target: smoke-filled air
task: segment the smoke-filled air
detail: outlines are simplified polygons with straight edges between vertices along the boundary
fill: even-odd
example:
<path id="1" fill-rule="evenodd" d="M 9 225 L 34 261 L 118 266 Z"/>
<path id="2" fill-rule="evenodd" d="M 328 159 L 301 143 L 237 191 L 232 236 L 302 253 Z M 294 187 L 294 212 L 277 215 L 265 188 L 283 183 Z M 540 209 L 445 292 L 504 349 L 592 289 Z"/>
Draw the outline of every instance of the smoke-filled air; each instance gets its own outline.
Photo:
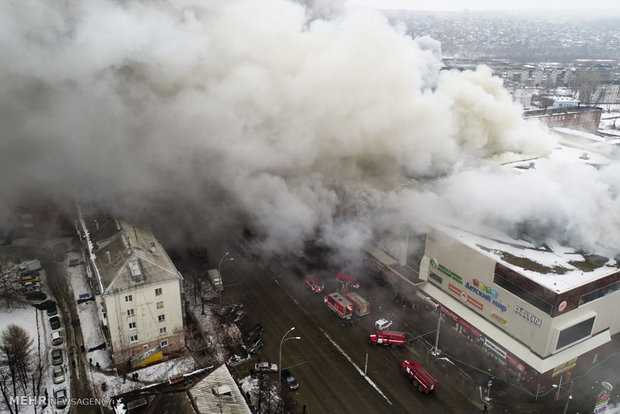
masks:
<path id="1" fill-rule="evenodd" d="M 516 175 L 493 161 L 511 153 L 545 155 L 554 145 L 553 137 L 536 124 L 523 121 L 520 108 L 486 67 L 464 72 L 442 71 L 440 43 L 428 37 L 410 38 L 376 12 L 317 0 L 311 6 L 284 0 L 181 1 L 11 0 L 0 2 L 0 144 L 1 208 L 4 217 L 24 195 L 38 195 L 90 203 L 112 213 L 138 216 L 163 211 L 176 217 L 186 217 L 188 228 L 197 229 L 242 220 L 265 235 L 263 247 L 269 250 L 297 248 L 307 239 L 316 238 L 333 247 L 355 249 L 379 234 L 406 230 L 423 231 L 436 222 L 492 223 L 510 231 L 524 222 L 533 223 L 540 230 L 587 248 L 599 242 L 620 247 L 615 225 L 618 221 L 618 172 L 585 166 L 560 171 L 547 167 Z M 419 186 L 404 185 L 409 177 L 418 178 Z"/>

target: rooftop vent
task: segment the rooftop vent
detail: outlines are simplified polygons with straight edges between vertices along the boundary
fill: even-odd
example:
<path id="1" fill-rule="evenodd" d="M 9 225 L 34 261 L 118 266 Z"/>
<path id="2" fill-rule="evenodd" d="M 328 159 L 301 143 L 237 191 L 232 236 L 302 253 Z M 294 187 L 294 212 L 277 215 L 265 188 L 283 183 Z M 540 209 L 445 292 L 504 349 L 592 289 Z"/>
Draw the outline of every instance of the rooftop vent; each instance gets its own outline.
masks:
<path id="1" fill-rule="evenodd" d="M 137 259 L 133 259 L 128 262 L 128 266 L 130 271 L 132 281 L 136 283 L 143 282 L 144 280 L 144 276 L 139 263 Z"/>
<path id="2" fill-rule="evenodd" d="M 230 387 L 231 386 L 225 385 L 220 385 L 222 386 L 214 387 L 212 389 L 213 394 L 217 396 L 230 395 L 232 391 Z"/>

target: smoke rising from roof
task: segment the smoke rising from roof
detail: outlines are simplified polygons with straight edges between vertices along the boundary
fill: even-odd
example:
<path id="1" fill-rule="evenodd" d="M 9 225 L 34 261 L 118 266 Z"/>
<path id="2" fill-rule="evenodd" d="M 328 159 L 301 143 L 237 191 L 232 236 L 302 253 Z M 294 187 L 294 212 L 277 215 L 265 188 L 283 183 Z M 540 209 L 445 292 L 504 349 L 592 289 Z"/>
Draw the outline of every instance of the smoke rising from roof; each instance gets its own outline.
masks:
<path id="1" fill-rule="evenodd" d="M 362 246 L 376 232 L 408 224 L 414 227 L 455 215 L 487 222 L 488 217 L 507 226 L 535 214 L 550 222 L 560 203 L 551 195 L 563 198 L 569 176 L 551 174 L 561 182 L 519 179 L 516 184 L 534 192 L 544 202 L 522 204 L 507 175 L 478 167 L 480 160 L 511 153 L 543 154 L 551 150 L 552 138 L 534 124 L 521 120 L 521 111 L 487 67 L 462 73 L 442 71 L 440 44 L 429 38 L 410 39 L 388 24 L 385 18 L 370 10 L 344 10 L 328 2 L 315 1 L 311 10 L 298 3 L 280 0 L 113 2 L 98 0 L 55 2 L 32 0 L 27 3 L 12 1 L 0 3 L 0 120 L 4 132 L 0 145 L 0 198 L 4 212 L 26 192 L 92 202 L 115 213 L 150 214 L 163 202 L 179 216 L 214 224 L 245 216 L 266 234 L 266 249 L 296 248 L 306 238 L 317 237 L 333 246 L 351 248 Z M 609 173 L 609 187 L 568 196 L 591 217 L 609 206 L 604 201 L 586 208 L 589 197 L 617 195 L 618 185 Z M 582 221 L 566 206 L 557 222 L 571 224 L 567 230 L 575 236 L 591 227 L 591 219 Z M 421 189 L 397 188 L 404 176 L 446 177 Z"/>

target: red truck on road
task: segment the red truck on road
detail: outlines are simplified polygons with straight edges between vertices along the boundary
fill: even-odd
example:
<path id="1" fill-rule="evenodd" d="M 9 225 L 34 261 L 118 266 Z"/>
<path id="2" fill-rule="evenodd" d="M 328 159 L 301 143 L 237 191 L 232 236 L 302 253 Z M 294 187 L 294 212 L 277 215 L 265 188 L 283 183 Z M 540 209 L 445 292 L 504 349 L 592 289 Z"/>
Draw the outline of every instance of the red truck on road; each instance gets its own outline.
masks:
<path id="1" fill-rule="evenodd" d="M 351 319 L 353 311 L 353 306 L 348 300 L 338 293 L 332 293 L 325 296 L 324 301 L 331 310 L 344 319 Z"/>
<path id="2" fill-rule="evenodd" d="M 393 347 L 403 347 L 405 343 L 405 335 L 403 332 L 395 331 L 381 331 L 369 335 L 369 343 L 373 345 L 381 344 L 387 346 L 391 345 Z"/>
<path id="3" fill-rule="evenodd" d="M 425 369 L 417 362 L 409 360 L 405 360 L 401 365 L 403 373 L 413 381 L 413 386 L 421 392 L 427 394 L 437 389 L 438 381 Z"/>
<path id="4" fill-rule="evenodd" d="M 324 287 L 324 282 L 318 280 L 316 277 L 312 276 L 306 276 L 305 279 L 306 286 L 313 292 L 315 293 L 319 293 L 323 291 Z"/>
<path id="5" fill-rule="evenodd" d="M 352 276 L 342 272 L 341 272 L 335 275 L 336 280 L 340 282 L 341 283 L 349 285 L 351 288 L 358 289 L 360 286 L 356 279 Z"/>
<path id="6" fill-rule="evenodd" d="M 347 292 L 343 295 L 353 304 L 355 313 L 359 316 L 363 316 L 369 314 L 370 310 L 370 303 L 358 294 L 354 292 Z"/>

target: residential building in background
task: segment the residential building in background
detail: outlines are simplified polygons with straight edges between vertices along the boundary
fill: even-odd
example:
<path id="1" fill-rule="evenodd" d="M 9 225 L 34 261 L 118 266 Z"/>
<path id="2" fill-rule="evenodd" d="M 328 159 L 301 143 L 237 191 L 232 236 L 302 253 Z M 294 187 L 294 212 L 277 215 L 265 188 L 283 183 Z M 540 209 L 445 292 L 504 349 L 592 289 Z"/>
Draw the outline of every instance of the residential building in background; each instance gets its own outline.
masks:
<path id="1" fill-rule="evenodd" d="M 586 106 L 576 105 L 578 106 L 550 107 L 543 109 L 539 109 L 524 111 L 523 116 L 526 119 L 537 119 L 541 121 L 550 128 L 557 127 L 567 128 L 584 131 L 594 134 L 598 131 L 602 113 L 602 108 L 598 107 Z"/>
<path id="2" fill-rule="evenodd" d="M 157 361 L 179 355 L 185 346 L 182 277 L 159 242 L 151 232 L 120 219 L 105 217 L 88 218 L 80 217 L 79 230 L 88 262 L 87 273 L 94 291 L 99 315 L 112 351 L 112 357 L 118 372 L 124 372 L 144 366 Z"/>

